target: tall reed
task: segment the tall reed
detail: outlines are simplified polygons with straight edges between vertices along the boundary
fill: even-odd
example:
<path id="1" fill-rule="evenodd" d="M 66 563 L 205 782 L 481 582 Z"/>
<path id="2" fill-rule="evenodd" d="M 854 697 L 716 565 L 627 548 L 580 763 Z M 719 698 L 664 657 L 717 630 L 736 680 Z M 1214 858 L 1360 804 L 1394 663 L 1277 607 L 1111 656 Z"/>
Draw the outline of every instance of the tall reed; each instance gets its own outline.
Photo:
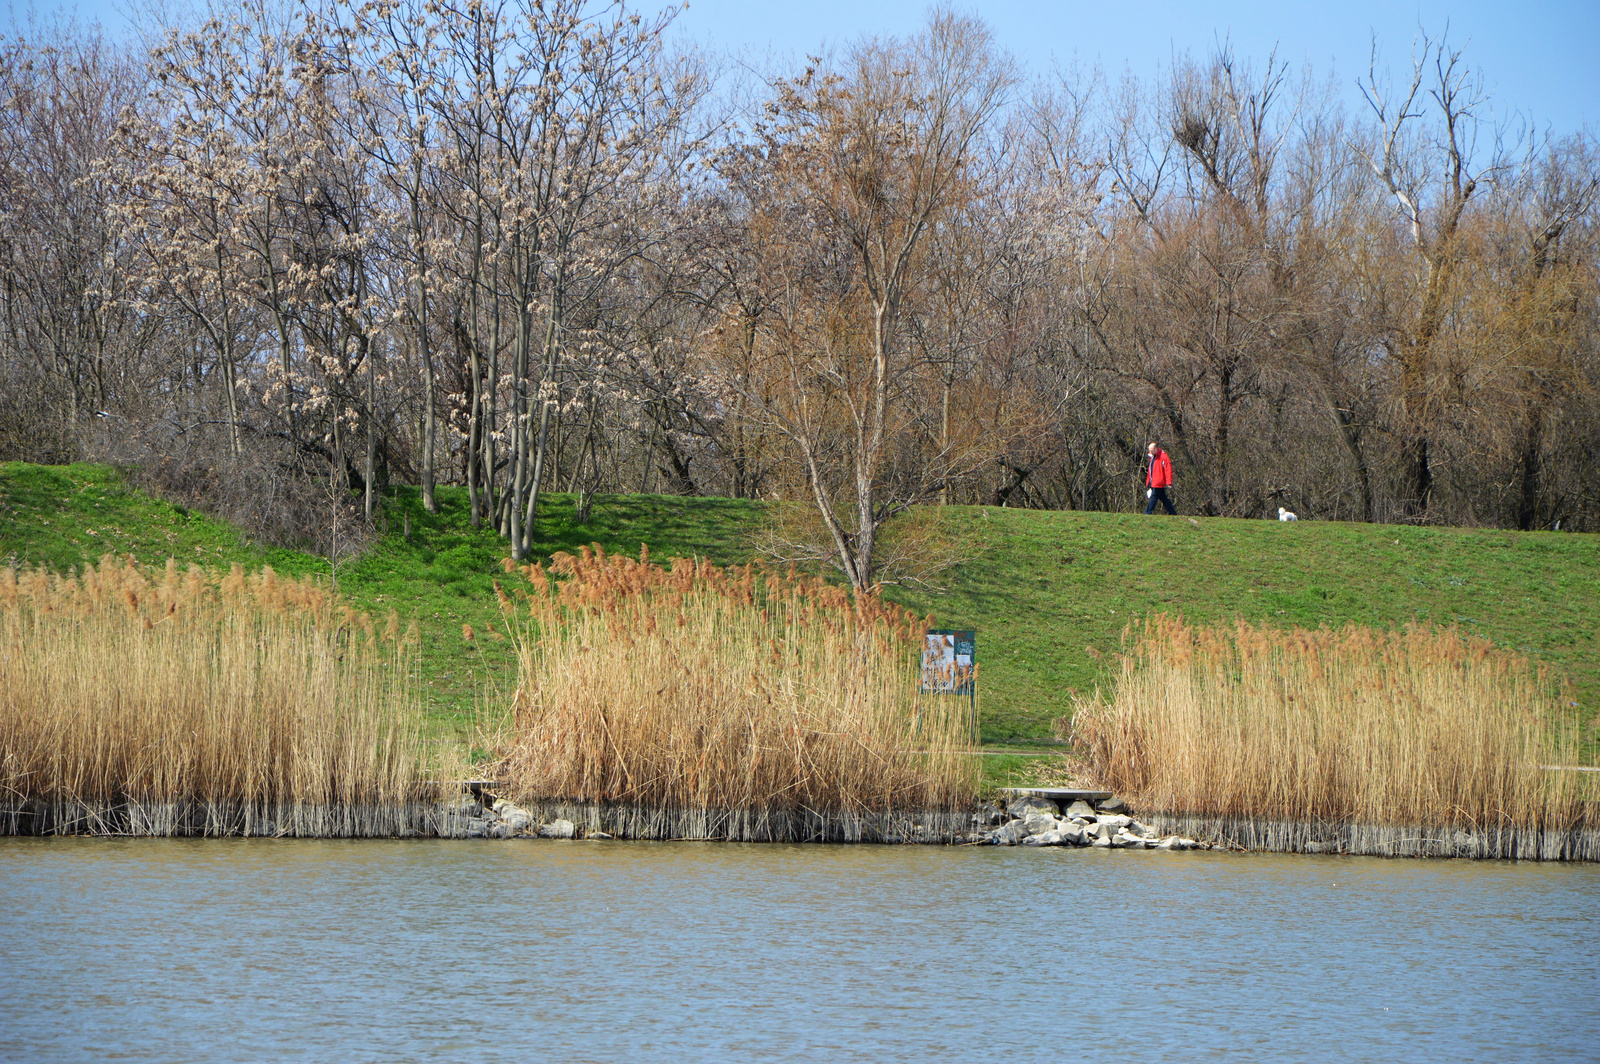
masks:
<path id="1" fill-rule="evenodd" d="M 176 566 L 150 571 L 109 555 L 80 574 L 57 575 L 37 570 L 0 569 L 0 803 L 74 802 L 98 809 L 198 802 L 214 811 L 367 806 L 406 800 L 420 776 L 419 705 L 412 687 L 396 618 L 380 626 L 312 583 L 281 578 L 269 568 L 249 575 L 236 565 L 226 574 Z"/>
<path id="2" fill-rule="evenodd" d="M 1160 615 L 1125 633 L 1126 652 L 1112 694 L 1079 704 L 1074 719 L 1075 732 L 1100 782 L 1153 811 L 1177 815 L 1342 824 L 1401 825 L 1490 833 L 1510 830 L 1561 831 L 1596 822 L 1581 793 L 1589 774 L 1548 771 L 1544 766 L 1575 762 L 1578 738 L 1553 700 L 1545 675 L 1526 659 L 1455 631 L 1420 624 L 1390 633 L 1354 626 L 1337 631 L 1278 630 L 1240 622 L 1231 629 L 1198 627 Z"/>
<path id="3" fill-rule="evenodd" d="M 974 725 L 966 699 L 919 693 L 917 657 L 926 623 L 869 595 L 853 596 L 814 578 L 676 559 L 667 567 L 596 550 L 555 557 L 550 572 L 535 564 L 520 569 L 527 582 L 500 601 L 518 641 L 519 684 L 514 701 L 514 727 L 500 771 L 522 797 L 578 799 L 677 811 L 720 810 L 849 815 L 967 809 L 975 793 L 976 767 L 970 752 Z"/>

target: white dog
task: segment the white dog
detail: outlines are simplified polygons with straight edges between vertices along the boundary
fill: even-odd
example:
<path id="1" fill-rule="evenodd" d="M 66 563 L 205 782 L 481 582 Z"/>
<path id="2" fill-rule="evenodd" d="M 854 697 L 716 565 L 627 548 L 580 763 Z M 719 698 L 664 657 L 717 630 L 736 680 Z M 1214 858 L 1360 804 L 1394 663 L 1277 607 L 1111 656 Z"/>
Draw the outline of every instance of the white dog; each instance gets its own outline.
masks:
<path id="1" fill-rule="evenodd" d="M 1296 514 L 1280 507 L 1278 509 L 1278 520 L 1281 522 L 1296 522 L 1298 519 Z"/>

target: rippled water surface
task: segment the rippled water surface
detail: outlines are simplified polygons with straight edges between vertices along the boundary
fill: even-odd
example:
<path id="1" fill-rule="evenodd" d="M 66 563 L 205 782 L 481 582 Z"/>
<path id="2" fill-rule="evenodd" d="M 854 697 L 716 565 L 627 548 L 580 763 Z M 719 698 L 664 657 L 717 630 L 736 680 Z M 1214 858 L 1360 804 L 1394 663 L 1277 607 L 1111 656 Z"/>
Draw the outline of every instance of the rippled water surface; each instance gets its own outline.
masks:
<path id="1" fill-rule="evenodd" d="M 559 842 L 0 839 L 0 1060 L 316 1061 L 1175 1060 L 1597 1060 L 1600 1047 L 1600 867 L 1110 851 Z"/>

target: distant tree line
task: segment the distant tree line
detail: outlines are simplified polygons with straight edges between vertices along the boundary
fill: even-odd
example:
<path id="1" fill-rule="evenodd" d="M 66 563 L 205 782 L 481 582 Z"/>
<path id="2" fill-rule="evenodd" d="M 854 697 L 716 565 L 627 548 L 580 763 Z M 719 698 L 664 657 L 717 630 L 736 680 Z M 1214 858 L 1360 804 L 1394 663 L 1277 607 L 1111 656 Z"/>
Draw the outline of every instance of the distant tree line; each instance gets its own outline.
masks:
<path id="1" fill-rule="evenodd" d="M 322 495 L 374 516 L 385 484 L 465 485 L 473 514 L 523 556 L 546 494 L 636 491 L 794 500 L 814 516 L 788 547 L 830 560 L 858 587 L 880 578 L 884 524 L 918 502 L 1108 510 L 1142 506 L 1141 461 L 1150 438 L 1173 455 L 1180 507 L 1191 513 L 1259 518 L 1281 505 L 1318 519 L 1600 530 L 1600 412 L 1595 138 L 1490 124 L 1479 76 L 1447 42 L 1423 39 L 1392 77 L 1375 56 L 1353 113 L 1327 82 L 1227 51 L 1179 62 L 1157 83 L 1070 70 L 1026 82 L 977 19 L 937 10 L 913 37 L 866 40 L 791 71 L 743 75 L 717 57 L 668 48 L 669 19 L 578 0 L 374 0 L 370 3 L 248 0 L 242 9 L 168 32 L 145 50 L 64 23 L 0 44 L 0 459 L 127 461 L 174 488 L 235 500 L 291 538 Z"/>

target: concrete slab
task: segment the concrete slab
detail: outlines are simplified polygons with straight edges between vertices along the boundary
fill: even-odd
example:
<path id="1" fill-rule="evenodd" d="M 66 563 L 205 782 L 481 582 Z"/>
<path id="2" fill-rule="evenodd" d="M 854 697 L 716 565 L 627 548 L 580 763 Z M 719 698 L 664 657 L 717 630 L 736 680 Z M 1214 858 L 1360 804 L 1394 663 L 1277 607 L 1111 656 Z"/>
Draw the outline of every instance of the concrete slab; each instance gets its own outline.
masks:
<path id="1" fill-rule="evenodd" d="M 1022 788 L 1001 788 L 1005 792 L 1018 796 L 1030 796 L 1047 798 L 1061 804 L 1077 800 L 1081 800 L 1093 803 L 1110 799 L 1113 795 L 1111 791 L 1044 787 L 1026 787 Z"/>

